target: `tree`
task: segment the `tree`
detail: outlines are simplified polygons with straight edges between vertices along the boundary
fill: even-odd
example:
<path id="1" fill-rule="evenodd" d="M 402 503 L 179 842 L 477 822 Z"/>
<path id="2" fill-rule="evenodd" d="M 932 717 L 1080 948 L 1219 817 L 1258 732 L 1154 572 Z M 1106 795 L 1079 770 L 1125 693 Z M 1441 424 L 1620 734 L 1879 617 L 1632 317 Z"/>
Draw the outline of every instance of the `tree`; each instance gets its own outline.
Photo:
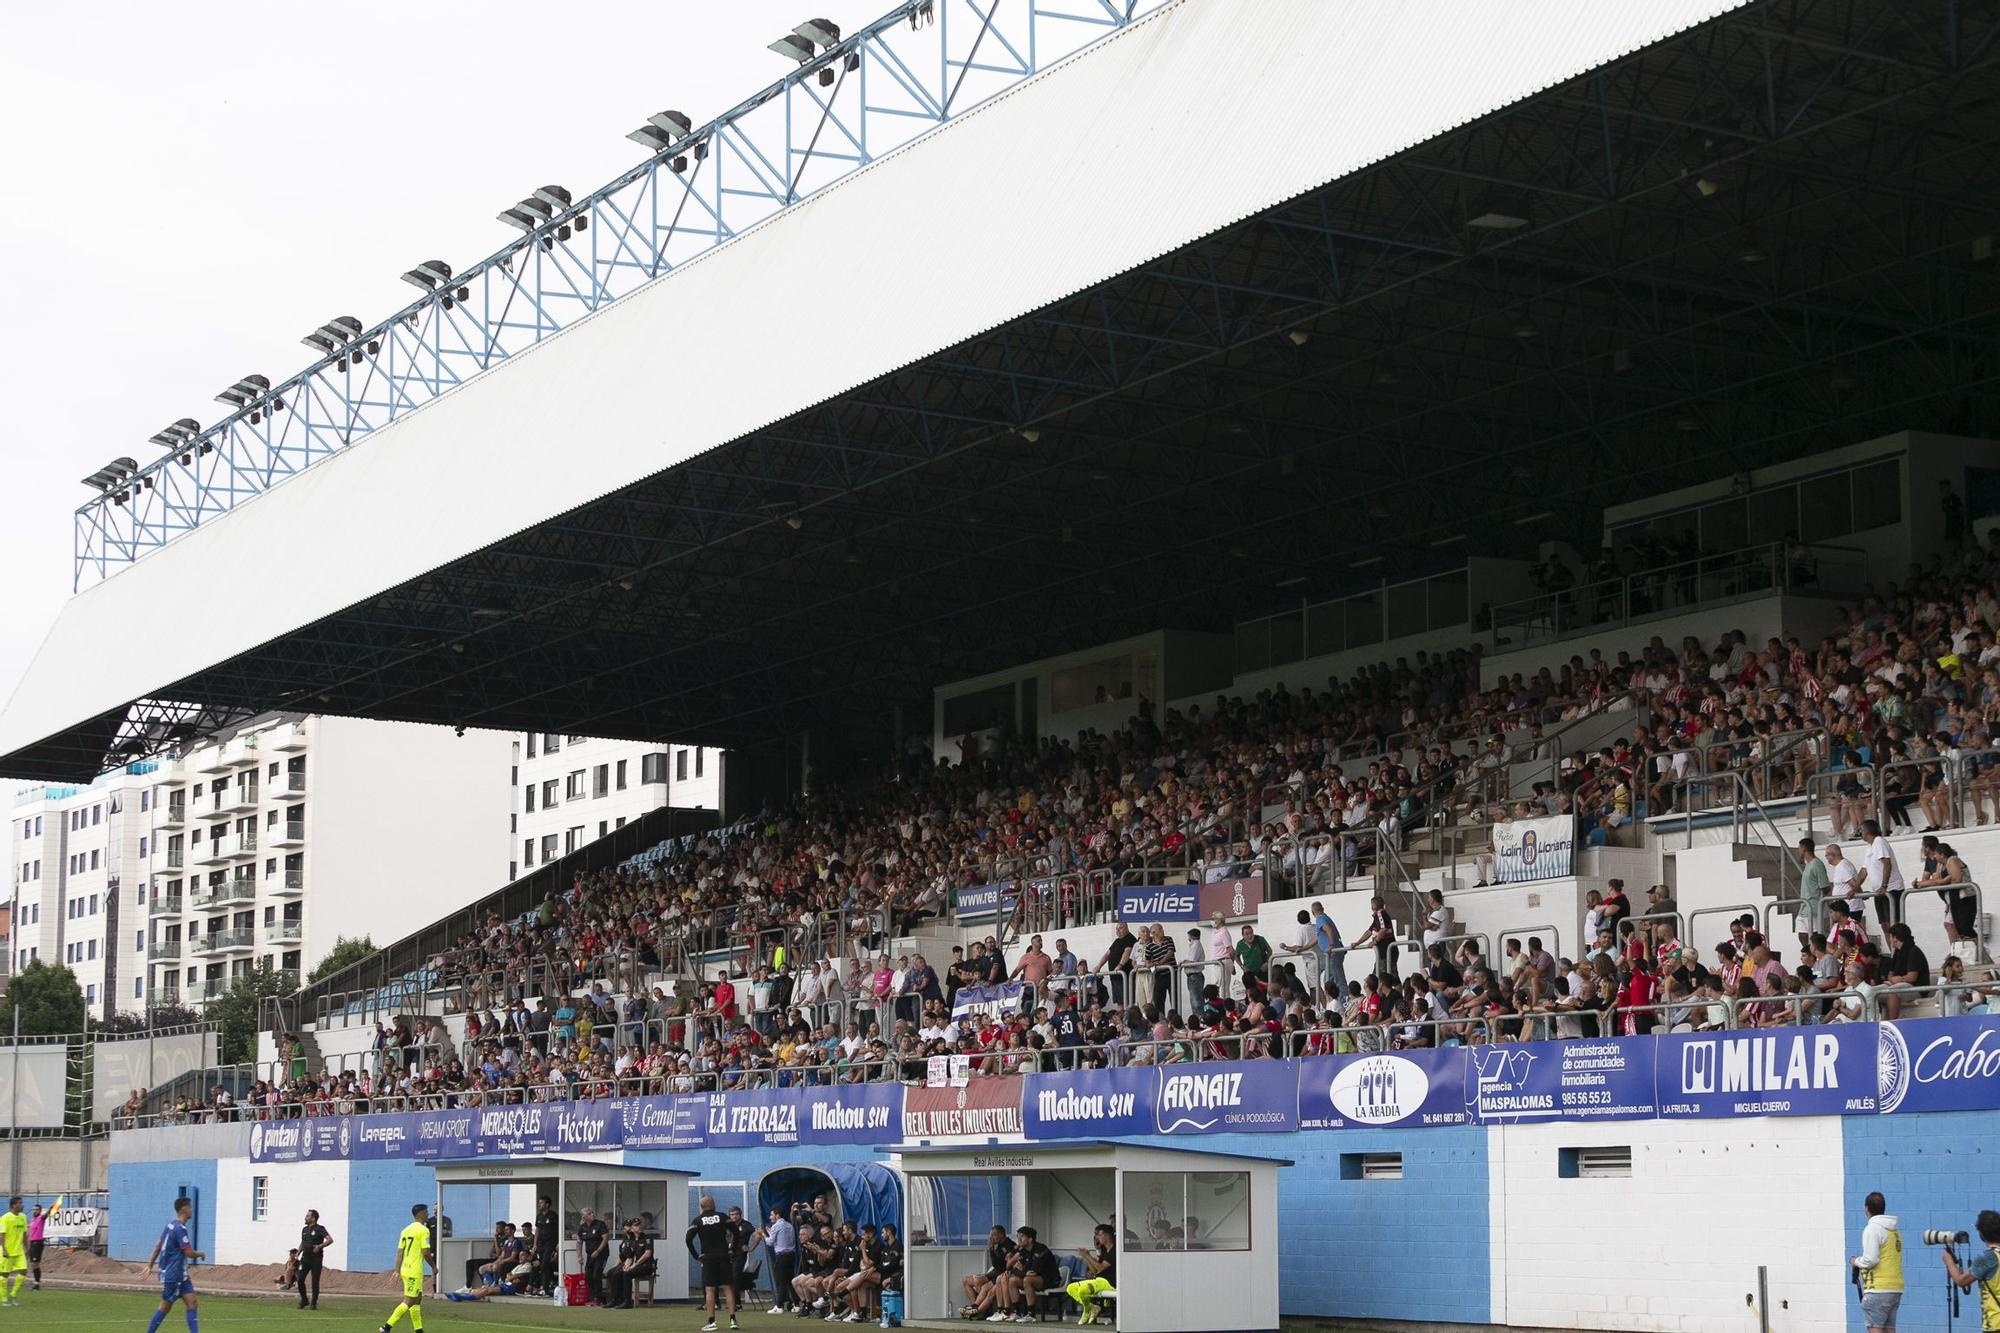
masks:
<path id="1" fill-rule="evenodd" d="M 345 969 L 372 957 L 378 952 L 370 937 L 365 936 L 357 938 L 339 936 L 332 948 L 311 970 L 306 979 L 307 984 L 316 983 Z"/>
<path id="2" fill-rule="evenodd" d="M 261 1000 L 268 997 L 289 995 L 294 989 L 282 974 L 263 962 L 257 969 L 236 978 L 223 994 L 208 1004 L 203 1017 L 220 1025 L 221 1060 L 226 1064 L 250 1063 L 255 1059 Z"/>
<path id="3" fill-rule="evenodd" d="M 82 1033 L 85 1029 L 85 1012 L 82 991 L 73 972 L 67 966 L 56 966 L 35 958 L 9 982 L 4 995 L 0 995 L 0 1036 L 10 1036 L 14 1030 L 15 1013 L 18 1006 L 21 1036 L 55 1036 Z"/>

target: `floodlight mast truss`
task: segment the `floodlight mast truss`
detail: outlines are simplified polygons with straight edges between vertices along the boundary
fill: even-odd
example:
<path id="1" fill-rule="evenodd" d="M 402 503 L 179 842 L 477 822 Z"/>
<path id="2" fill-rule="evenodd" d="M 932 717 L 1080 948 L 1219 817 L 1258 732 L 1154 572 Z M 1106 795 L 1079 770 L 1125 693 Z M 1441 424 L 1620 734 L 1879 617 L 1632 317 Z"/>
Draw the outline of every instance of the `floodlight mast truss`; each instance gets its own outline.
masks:
<path id="1" fill-rule="evenodd" d="M 738 234 L 1054 65 L 1172 0 L 910 0 L 724 114 L 680 137 L 590 196 L 548 214 L 504 248 L 439 285 L 410 305 L 325 352 L 314 364 L 171 447 L 166 454 L 77 509 L 73 525 L 73 589 L 104 577 L 417 409 Z"/>

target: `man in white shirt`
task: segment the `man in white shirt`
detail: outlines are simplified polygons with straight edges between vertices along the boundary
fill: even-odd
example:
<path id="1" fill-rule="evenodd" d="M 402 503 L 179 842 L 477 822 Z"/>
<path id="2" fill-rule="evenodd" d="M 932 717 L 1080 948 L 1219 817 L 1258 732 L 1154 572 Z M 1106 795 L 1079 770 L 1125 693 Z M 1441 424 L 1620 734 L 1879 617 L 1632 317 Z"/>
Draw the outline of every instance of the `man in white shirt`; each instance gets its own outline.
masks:
<path id="1" fill-rule="evenodd" d="M 1866 885 L 1874 892 L 1876 915 L 1885 932 L 1891 923 L 1902 919 L 1902 899 L 1907 886 L 1901 875 L 1891 847 L 1876 821 L 1868 820 L 1862 823 L 1862 834 L 1869 841 L 1865 855 Z"/>
<path id="2" fill-rule="evenodd" d="M 809 1022 L 817 1023 L 817 1007 L 822 996 L 820 965 L 815 962 L 800 971 L 792 1000 L 793 1005 L 800 1009 Z"/>

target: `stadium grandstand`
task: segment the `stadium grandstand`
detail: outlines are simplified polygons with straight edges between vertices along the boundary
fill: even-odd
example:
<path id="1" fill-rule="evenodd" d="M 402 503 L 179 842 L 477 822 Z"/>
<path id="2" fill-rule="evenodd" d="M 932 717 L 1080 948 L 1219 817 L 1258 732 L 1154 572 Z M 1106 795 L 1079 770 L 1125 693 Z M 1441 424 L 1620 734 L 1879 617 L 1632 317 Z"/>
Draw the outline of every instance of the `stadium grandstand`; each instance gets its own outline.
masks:
<path id="1" fill-rule="evenodd" d="M 1663 0 L 1642 4 L 1101 4 L 1102 35 L 1038 59 L 1034 6 L 921 0 L 846 38 L 805 24 L 800 72 L 745 107 L 819 88 L 834 124 L 848 77 L 895 68 L 893 41 L 929 41 L 945 74 L 1021 67 L 892 152 L 787 146 L 824 184 L 702 244 L 655 223 L 647 279 L 560 304 L 636 223 L 619 190 L 697 201 L 731 131 L 658 118 L 654 160 L 595 196 L 545 196 L 516 243 L 383 326 L 475 325 L 505 282 L 551 313 L 535 336 L 394 412 L 328 400 L 356 429 L 320 448 L 303 418 L 327 371 L 247 388 L 228 423 L 172 438 L 157 481 L 114 476 L 78 517 L 77 592 L 0 720 L 0 773 L 75 781 L 277 710 L 721 747 L 721 811 L 660 811 L 539 869 L 333 976 L 265 1002 L 254 1061 L 124 1090 L 109 1113 L 111 1194 L 154 1212 L 191 1178 L 217 1211 L 256 1189 L 342 1198 L 339 1267 L 372 1267 L 345 1235 L 421 1198 L 485 1226 L 537 1211 L 519 1182 L 483 1217 L 447 1165 L 463 1156 L 613 1207 L 623 1176 L 581 1186 L 565 1171 L 590 1158 L 781 1217 L 826 1181 L 845 1216 L 899 1227 L 897 1309 L 912 1320 L 1090 1315 L 1096 1254 L 1116 1257 L 1124 1328 L 1240 1328 L 1305 1317 L 1552 1328 L 1863 1328 L 1846 1289 L 1870 1190 L 1956 1231 L 1999 1202 L 1986 1161 L 2000 1123 L 2000 977 L 1990 884 L 2000 884 L 2000 8 L 1945 0 Z M 246 569 L 237 621 L 194 643 L 167 634 L 159 591 L 283 529 L 315 544 L 312 571 Z M 1041 1226 L 1075 1301 L 977 1282 L 989 1224 Z M 518 1281 L 611 1302 L 564 1203 L 561 1246 Z M 283 1261 L 283 1223 L 213 1237 L 226 1263 Z M 1406 1281 L 1409 1235 L 1450 1246 L 1463 1279 Z M 174 468 L 223 497 L 160 517 Z M 1686 1203 L 1690 1225 L 1634 1226 L 1640 1197 Z M 142 1258 L 145 1236 L 112 1222 L 110 1257 Z M 861 1201 L 887 1161 L 899 1207 Z M 114 629 L 158 651 L 101 653 Z M 890 1316 L 863 1287 L 854 1318 Z"/>

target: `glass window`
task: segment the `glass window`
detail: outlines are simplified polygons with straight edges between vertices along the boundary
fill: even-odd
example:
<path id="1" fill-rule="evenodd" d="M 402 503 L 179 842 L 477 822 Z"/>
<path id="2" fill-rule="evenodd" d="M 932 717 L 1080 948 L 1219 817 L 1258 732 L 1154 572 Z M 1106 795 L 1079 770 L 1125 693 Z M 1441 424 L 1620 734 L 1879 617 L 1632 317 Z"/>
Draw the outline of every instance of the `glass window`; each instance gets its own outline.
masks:
<path id="1" fill-rule="evenodd" d="M 1304 633 L 1304 620 L 1302 610 L 1273 615 L 1270 620 L 1270 666 L 1282 666 L 1299 661 L 1305 656 Z"/>
<path id="2" fill-rule="evenodd" d="M 1900 460 L 1891 458 L 1857 468 L 1853 471 L 1852 502 L 1854 531 L 1859 532 L 1902 522 L 1902 468 Z"/>
<path id="3" fill-rule="evenodd" d="M 1724 553 L 1739 550 L 1749 544 L 1749 532 L 1747 524 L 1747 506 L 1744 498 L 1733 498 L 1704 506 L 1700 512 L 1699 540 L 1702 549 L 1707 552 Z"/>
<path id="4" fill-rule="evenodd" d="M 1755 493 L 1748 497 L 1749 545 L 1759 545 L 1795 537 L 1800 532 L 1797 486 L 1785 485 Z"/>
<path id="5" fill-rule="evenodd" d="M 1387 637 L 1392 640 L 1424 632 L 1429 620 L 1427 589 L 1423 583 L 1409 583 L 1394 586 L 1385 590 L 1387 597 Z"/>
<path id="6" fill-rule="evenodd" d="M 1846 535 L 1853 531 L 1850 491 L 1851 474 L 1843 472 L 1807 480 L 1800 485 L 1801 537 L 1806 542 L 1822 541 Z"/>
<path id="7" fill-rule="evenodd" d="M 1250 1248 L 1250 1189 L 1248 1172 L 1125 1172 L 1122 1216 L 1138 1232 L 1139 1241 L 1126 1240 L 1125 1249 L 1141 1251 L 1244 1250 Z"/>

